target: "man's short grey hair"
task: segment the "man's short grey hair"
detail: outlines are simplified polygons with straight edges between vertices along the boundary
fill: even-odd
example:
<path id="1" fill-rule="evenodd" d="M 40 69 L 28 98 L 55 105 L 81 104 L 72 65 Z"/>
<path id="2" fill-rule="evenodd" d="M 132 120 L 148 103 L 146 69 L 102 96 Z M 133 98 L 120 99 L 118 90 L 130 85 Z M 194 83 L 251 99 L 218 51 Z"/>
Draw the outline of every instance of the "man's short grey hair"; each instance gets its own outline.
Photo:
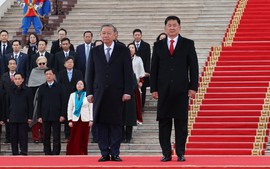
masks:
<path id="1" fill-rule="evenodd" d="M 101 30 L 105 27 L 112 27 L 114 32 L 116 33 L 117 32 L 117 28 L 112 24 L 108 23 L 109 24 L 103 24 L 101 27 L 100 31 L 103 31 Z"/>

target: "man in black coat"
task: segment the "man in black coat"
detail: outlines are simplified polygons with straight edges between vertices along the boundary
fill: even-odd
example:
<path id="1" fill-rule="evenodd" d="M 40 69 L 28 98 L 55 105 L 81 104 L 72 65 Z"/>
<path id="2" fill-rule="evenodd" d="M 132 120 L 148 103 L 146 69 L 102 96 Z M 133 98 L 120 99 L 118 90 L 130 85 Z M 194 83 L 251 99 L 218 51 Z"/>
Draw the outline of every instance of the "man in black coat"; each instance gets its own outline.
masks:
<path id="1" fill-rule="evenodd" d="M 16 73 L 14 76 L 14 84 L 10 91 L 8 92 L 7 97 L 7 121 L 10 123 L 11 139 L 12 154 L 15 155 L 27 155 L 28 151 L 28 126 L 32 121 L 33 105 L 32 101 L 33 99 L 31 90 L 27 87 L 23 85 L 24 80 L 23 75 L 22 73 Z M 20 154 L 19 152 L 18 143 L 20 146 Z"/>
<path id="2" fill-rule="evenodd" d="M 83 80 L 83 76 L 80 70 L 74 69 L 74 58 L 70 56 L 69 56 L 65 58 L 64 65 L 66 69 L 62 70 L 59 74 L 58 81 L 63 87 L 65 96 L 64 97 L 64 112 L 67 112 L 68 102 L 71 93 L 72 93 L 76 91 L 76 84 L 78 81 L 79 80 Z M 69 140 L 70 132 L 67 117 L 65 117 L 65 137 L 66 141 Z"/>
<path id="3" fill-rule="evenodd" d="M 47 69 L 46 71 L 45 69 L 45 74 L 46 82 L 40 86 L 39 90 L 38 101 L 37 112 L 38 122 L 42 123 L 44 128 L 44 144 L 43 142 L 45 155 L 59 155 L 61 150 L 61 142 L 60 138 L 61 124 L 65 119 L 64 117 L 65 117 L 66 112 L 64 112 L 64 92 L 62 86 L 54 80 L 55 78 L 55 74 L 53 70 L 51 69 Z M 53 150 L 51 150 L 51 140 L 50 142 L 51 134 L 51 127 L 53 131 Z"/>
<path id="4" fill-rule="evenodd" d="M 89 73 L 87 93 L 88 99 L 89 102 L 93 102 L 94 122 L 97 126 L 98 136 L 98 143 L 102 156 L 98 161 L 123 161 L 119 156 L 120 152 L 120 144 L 122 140 L 123 111 L 124 102 L 130 100 L 132 92 L 133 81 L 132 78 L 133 77 L 132 64 L 129 49 L 123 45 L 114 42 L 116 28 L 111 24 L 106 24 L 101 27 L 101 37 L 104 44 L 101 45 L 92 49 L 89 66 Z"/>
<path id="5" fill-rule="evenodd" d="M 142 96 L 142 108 L 144 108 L 145 101 L 146 95 L 146 88 L 150 86 L 149 82 L 150 70 L 150 60 L 151 52 L 150 45 L 146 42 L 142 40 L 142 31 L 139 29 L 135 29 L 133 32 L 133 36 L 134 40 L 133 42 L 136 48 L 136 55 L 141 57 L 143 62 L 145 73 L 144 82 L 142 88 L 141 86 Z"/>
<path id="6" fill-rule="evenodd" d="M 185 161 L 185 147 L 188 131 L 188 106 L 189 98 L 195 98 L 195 94 L 198 88 L 198 63 L 197 56 L 194 45 L 194 42 L 179 35 L 180 29 L 180 19 L 175 16 L 168 16 L 165 21 L 165 31 L 169 37 L 155 43 L 153 52 L 151 70 L 151 92 L 154 99 L 158 99 L 157 114 L 157 118 L 159 125 L 159 139 L 163 155 L 162 161 L 172 161 L 171 152 L 171 141 L 172 119 L 174 119 L 175 134 L 176 152 L 179 161 Z"/>
<path id="7" fill-rule="evenodd" d="M 5 94 L 7 94 L 10 90 L 11 92 L 11 88 L 14 84 L 14 76 L 16 72 L 16 66 L 17 68 L 16 60 L 13 58 L 11 58 L 8 62 L 8 71 L 2 75 L 0 82 L 0 88 L 4 90 Z M 10 127 L 9 122 L 6 121 L 6 117 L 4 120 L 5 120 L 5 143 L 10 143 Z"/>
<path id="8" fill-rule="evenodd" d="M 37 65 L 36 61 L 39 56 L 45 56 L 47 59 L 47 67 L 50 68 L 54 68 L 54 61 L 55 63 L 54 55 L 51 54 L 46 51 L 47 44 L 47 40 L 41 39 L 40 41 L 39 39 L 38 46 L 38 52 L 35 54 L 31 56 L 30 61 L 30 69 L 29 67 L 30 73 L 33 68 L 37 67 Z"/>
<path id="9" fill-rule="evenodd" d="M 73 51 L 70 50 L 70 40 L 67 38 L 63 38 L 61 41 L 62 48 L 63 50 L 59 52 L 58 51 L 55 55 L 55 69 L 57 72 L 57 76 L 60 71 L 65 69 L 64 65 L 64 61 L 66 57 L 71 56 L 74 58 L 74 64 L 75 62 L 76 63 L 77 56 L 77 53 Z M 75 68 L 76 66 L 77 65 L 75 64 Z"/>
<path id="10" fill-rule="evenodd" d="M 61 43 L 62 39 L 67 37 L 67 31 L 63 28 L 62 28 L 58 30 L 58 40 L 52 42 L 52 44 L 51 48 L 50 53 L 54 55 L 58 52 L 62 51 L 62 45 Z M 71 43 L 70 46 L 70 48 L 68 48 L 72 51 L 75 51 L 74 47 Z"/>

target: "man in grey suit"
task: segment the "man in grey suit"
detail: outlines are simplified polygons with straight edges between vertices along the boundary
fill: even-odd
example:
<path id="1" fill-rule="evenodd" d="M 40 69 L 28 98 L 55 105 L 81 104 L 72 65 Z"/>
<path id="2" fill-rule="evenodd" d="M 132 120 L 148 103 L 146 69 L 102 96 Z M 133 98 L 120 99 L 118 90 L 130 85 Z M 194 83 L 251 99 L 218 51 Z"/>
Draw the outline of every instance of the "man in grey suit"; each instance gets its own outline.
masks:
<path id="1" fill-rule="evenodd" d="M 159 125 L 159 139 L 162 150 L 163 156 L 161 160 L 163 162 L 172 160 L 171 151 L 171 140 L 172 120 L 174 120 L 175 131 L 176 153 L 178 157 L 177 161 L 185 161 L 185 147 L 188 131 L 188 105 L 189 97 L 193 99 L 198 88 L 198 63 L 197 56 L 194 45 L 194 42 L 179 35 L 180 29 L 180 19 L 175 16 L 168 16 L 165 21 L 165 32 L 167 33 L 168 37 L 154 44 L 151 69 L 151 92 L 154 99 L 158 99 L 157 114 L 157 118 Z"/>
<path id="2" fill-rule="evenodd" d="M 130 100 L 132 91 L 132 78 L 133 74 L 130 53 L 127 47 L 118 43 L 114 42 L 116 28 L 111 24 L 106 24 L 101 27 L 101 37 L 104 44 L 94 48 L 91 51 L 91 56 L 89 60 L 89 70 L 87 90 L 87 97 L 89 102 L 93 102 L 94 122 L 97 126 L 98 136 L 98 144 L 102 157 L 98 160 L 101 162 L 112 160 L 113 161 L 123 161 L 119 156 L 120 152 L 120 144 L 122 140 L 123 111 L 124 102 Z"/>

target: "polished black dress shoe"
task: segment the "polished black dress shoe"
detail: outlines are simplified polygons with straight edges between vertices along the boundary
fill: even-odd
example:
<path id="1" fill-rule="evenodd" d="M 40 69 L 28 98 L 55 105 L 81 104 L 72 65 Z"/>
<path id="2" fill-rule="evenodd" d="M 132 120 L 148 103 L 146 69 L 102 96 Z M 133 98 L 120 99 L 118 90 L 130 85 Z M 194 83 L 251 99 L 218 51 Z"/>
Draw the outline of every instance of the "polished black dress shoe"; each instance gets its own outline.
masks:
<path id="1" fill-rule="evenodd" d="M 179 157 L 178 155 L 177 161 L 184 162 L 182 161 L 186 161 L 184 155 L 180 155 Z"/>
<path id="2" fill-rule="evenodd" d="M 100 162 L 110 161 L 110 156 L 103 156 L 97 161 Z"/>
<path id="3" fill-rule="evenodd" d="M 172 157 L 170 156 L 163 156 L 161 160 L 159 161 L 164 162 L 171 161 L 172 159 Z"/>
<path id="4" fill-rule="evenodd" d="M 122 161 L 122 159 L 117 155 L 113 156 L 111 156 L 111 161 Z"/>

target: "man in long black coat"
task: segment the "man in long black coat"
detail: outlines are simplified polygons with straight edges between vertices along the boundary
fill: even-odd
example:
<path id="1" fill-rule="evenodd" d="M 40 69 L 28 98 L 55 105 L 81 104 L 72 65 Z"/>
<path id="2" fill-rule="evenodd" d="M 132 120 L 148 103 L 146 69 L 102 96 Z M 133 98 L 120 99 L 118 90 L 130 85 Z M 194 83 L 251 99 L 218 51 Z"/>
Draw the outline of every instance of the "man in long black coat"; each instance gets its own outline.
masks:
<path id="1" fill-rule="evenodd" d="M 43 142 L 45 155 L 59 155 L 61 150 L 61 142 L 60 138 L 61 130 L 61 122 L 65 121 L 65 116 L 66 112 L 64 112 L 64 93 L 62 85 L 61 85 L 55 81 L 55 74 L 53 70 L 51 69 L 47 69 L 46 71 L 45 69 L 45 74 L 46 82 L 40 86 L 39 90 L 38 101 L 37 112 L 38 118 L 38 122 L 43 124 L 44 132 L 44 144 Z M 53 131 L 53 150 L 51 150 L 51 128 Z"/>
<path id="2" fill-rule="evenodd" d="M 96 123 L 98 132 L 98 143 L 102 156 L 98 161 L 123 161 L 119 156 L 120 152 L 120 144 L 122 140 L 123 110 L 123 103 L 131 99 L 132 88 L 133 82 L 132 78 L 133 74 L 132 68 L 132 64 L 129 50 L 125 46 L 113 41 L 115 37 L 116 28 L 111 24 L 106 24 L 101 27 L 101 37 L 104 43 L 100 46 L 96 47 L 91 50 L 91 56 L 89 60 L 89 73 L 87 94 L 89 102 L 93 102 L 94 119 L 94 123 Z"/>
<path id="3" fill-rule="evenodd" d="M 185 156 L 184 158 L 186 140 L 188 132 L 188 105 L 189 97 L 194 98 L 198 87 L 198 63 L 197 56 L 194 45 L 194 42 L 179 35 L 180 29 L 180 19 L 175 16 L 169 16 L 165 21 L 165 30 L 168 36 L 168 38 L 155 43 L 153 52 L 151 70 L 151 92 L 154 99 L 158 99 L 157 115 L 157 119 L 159 123 L 159 139 L 163 155 L 162 161 L 171 161 L 171 141 L 172 119 L 174 119 L 175 132 L 176 152 L 179 161 L 185 161 Z"/>

